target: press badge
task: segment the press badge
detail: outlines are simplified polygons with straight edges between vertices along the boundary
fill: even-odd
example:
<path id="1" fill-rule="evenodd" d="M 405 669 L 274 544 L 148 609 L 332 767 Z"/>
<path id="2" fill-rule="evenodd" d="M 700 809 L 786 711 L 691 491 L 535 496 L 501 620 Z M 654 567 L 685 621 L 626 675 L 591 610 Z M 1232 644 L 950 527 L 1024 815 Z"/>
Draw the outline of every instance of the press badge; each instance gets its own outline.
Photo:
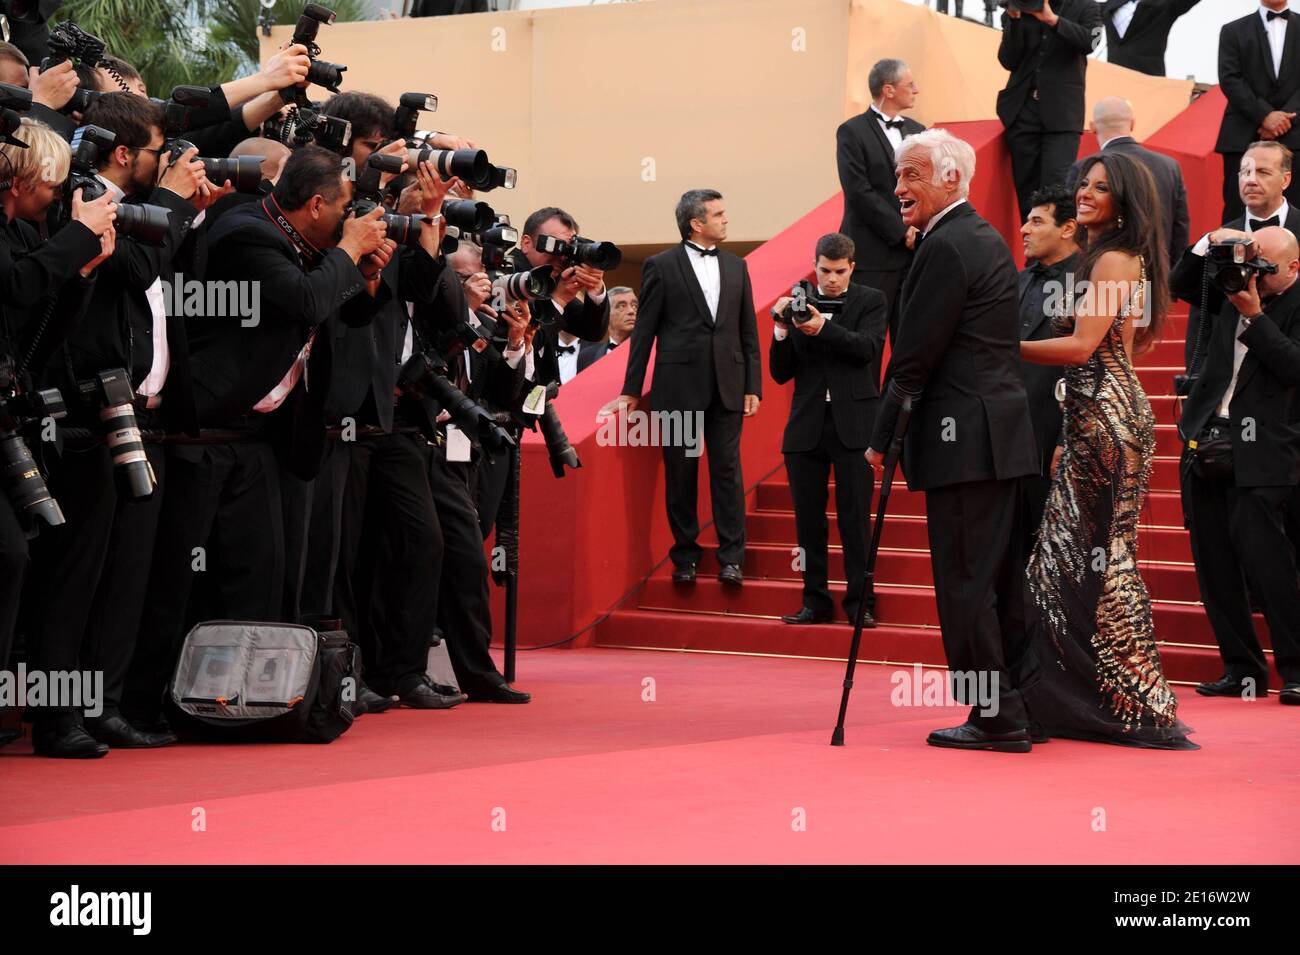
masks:
<path id="1" fill-rule="evenodd" d="M 471 458 L 471 442 L 461 429 L 449 423 L 446 427 L 446 443 L 445 452 L 447 462 L 469 462 Z"/>

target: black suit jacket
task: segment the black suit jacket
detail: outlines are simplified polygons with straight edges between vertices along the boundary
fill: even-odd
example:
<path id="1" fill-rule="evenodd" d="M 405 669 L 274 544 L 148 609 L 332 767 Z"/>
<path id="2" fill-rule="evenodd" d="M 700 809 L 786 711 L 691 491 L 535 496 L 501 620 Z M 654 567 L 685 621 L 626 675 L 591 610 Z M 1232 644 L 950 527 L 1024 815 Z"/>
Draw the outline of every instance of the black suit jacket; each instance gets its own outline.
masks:
<path id="1" fill-rule="evenodd" d="M 794 379 L 795 387 L 781 452 L 785 453 L 813 451 L 820 445 L 827 408 L 832 414 L 838 438 L 847 449 L 866 449 L 879 399 L 880 365 L 888 315 L 883 293 L 865 286 L 850 284 L 841 313 L 828 319 L 816 336 L 809 336 L 792 326 L 783 341 L 773 338 L 768 354 L 771 378 L 780 385 Z"/>
<path id="2" fill-rule="evenodd" d="M 1263 21 L 1257 10 L 1246 16 L 1226 24 L 1221 29 L 1219 45 L 1218 72 L 1220 87 L 1228 100 L 1215 149 L 1221 153 L 1243 153 L 1252 142 L 1259 140 L 1258 129 L 1265 116 L 1275 110 L 1300 113 L 1300 16 L 1293 11 L 1288 21 L 1280 75 L 1275 75 L 1272 55 Z M 1294 126 L 1277 141 L 1294 150 L 1300 148 L 1300 124 Z"/>
<path id="3" fill-rule="evenodd" d="M 1103 0 L 1102 17 L 1106 28 L 1108 61 L 1146 74 L 1160 76 L 1166 75 L 1165 56 L 1169 33 L 1175 21 L 1197 4 L 1201 0 L 1140 0 L 1123 38 L 1119 37 L 1113 21 L 1114 14 L 1128 0 Z"/>
<path id="4" fill-rule="evenodd" d="M 630 341 L 630 351 L 622 394 L 640 396 L 651 350 L 657 344 L 651 399 L 654 410 L 704 411 L 711 405 L 715 391 L 728 411 L 742 411 L 745 394 L 761 395 L 761 362 L 751 284 L 745 260 L 719 249 L 720 291 L 716 322 L 712 317 L 683 243 L 647 259 L 644 264 L 637 320 Z"/>
<path id="5" fill-rule="evenodd" d="M 577 360 L 577 371 L 581 372 L 618 346 L 611 345 L 609 340 L 598 342 L 580 342 Z"/>
<path id="6" fill-rule="evenodd" d="M 903 467 L 911 490 L 925 490 L 966 482 L 1008 479 L 1038 473 L 1033 433 L 1019 354 L 1017 272 L 1010 252 L 1000 235 L 965 202 L 949 211 L 922 241 L 903 288 L 901 330 L 886 373 L 890 385 L 880 408 L 870 447 L 883 452 L 891 442 L 903 394 L 918 395 L 904 441 Z"/>
<path id="7" fill-rule="evenodd" d="M 1111 140 L 1103 151 L 1122 153 L 1142 162 L 1152 174 L 1155 181 L 1171 265 L 1177 262 L 1188 242 L 1189 222 L 1186 187 L 1179 164 L 1170 157 L 1147 149 L 1129 135 Z M 1078 160 L 1071 168 L 1066 185 L 1073 191 L 1084 175 L 1083 160 Z"/>
<path id="8" fill-rule="evenodd" d="M 560 381 L 556 344 L 561 328 L 585 341 L 597 342 L 604 338 L 608 329 L 610 303 L 607 293 L 599 304 L 594 302 L 585 294 L 570 302 L 559 316 L 552 300 L 537 300 L 529 303 L 530 311 L 534 318 L 541 321 L 543 325 L 535 335 L 533 343 L 535 380 L 541 384 Z M 521 250 L 517 249 L 512 253 L 516 271 L 526 271 L 533 268 Z"/>
<path id="9" fill-rule="evenodd" d="M 346 309 L 345 320 L 358 324 L 368 323 L 380 301 L 370 298 L 361 271 L 344 252 L 332 247 L 312 271 L 306 271 L 292 242 L 265 214 L 260 203 L 248 203 L 228 211 L 213 227 L 209 236 L 209 279 L 260 282 L 260 313 L 257 325 L 245 328 L 238 317 L 190 319 L 189 326 L 191 357 L 200 421 L 204 426 L 219 427 L 245 415 L 278 384 L 293 365 L 313 329 L 357 299 L 356 306 Z M 323 425 L 324 398 L 329 381 L 310 381 L 310 387 L 319 398 Z M 329 334 L 317 336 L 322 349 L 328 350 Z M 295 391 L 305 390 L 302 379 Z M 319 353 L 314 344 L 313 359 Z"/>
<path id="10" fill-rule="evenodd" d="M 1300 482 L 1300 284 L 1293 284 L 1289 290 L 1267 305 L 1263 314 L 1239 337 L 1248 346 L 1229 405 L 1235 484 L 1240 487 L 1289 486 Z M 1196 438 L 1216 411 L 1231 380 L 1238 313 L 1228 304 L 1215 317 L 1203 372 L 1184 405 L 1178 429 L 1184 441 Z M 1246 419 L 1253 419 L 1253 434 L 1248 434 Z"/>
<path id="11" fill-rule="evenodd" d="M 1084 127 L 1084 93 L 1088 54 L 1094 49 L 1094 33 L 1101 25 L 1101 9 L 1094 0 L 1063 0 L 1052 7 L 1061 19 L 1054 29 L 1027 15 L 1014 19 L 1004 14 L 998 60 L 1011 74 L 1007 86 L 998 94 L 996 111 L 1005 128 L 1012 126 L 1035 88 L 1039 91 L 1039 105 L 1044 130 L 1050 132 L 1081 132 Z"/>
<path id="12" fill-rule="evenodd" d="M 844 197 L 844 212 L 840 230 L 854 241 L 856 268 L 865 270 L 888 271 L 902 269 L 912 254 L 904 244 L 907 229 L 902 221 L 898 198 L 893 194 L 896 184 L 894 151 L 874 111 L 870 110 L 843 122 L 837 130 L 837 162 L 840 182 Z M 908 117 L 903 117 L 903 138 L 923 131 L 925 127 Z"/>
<path id="13" fill-rule="evenodd" d="M 1170 283 L 1172 294 L 1190 305 L 1187 332 L 1185 336 L 1185 368 L 1192 372 L 1193 352 L 1197 344 L 1197 330 L 1201 324 L 1202 280 L 1204 265 L 1203 258 L 1194 254 L 1190 246 L 1175 264 L 1170 273 Z M 1227 305 L 1227 300 L 1213 285 L 1209 285 L 1206 291 L 1207 310 L 1212 317 Z M 1285 220 L 1282 225 L 1296 235 L 1300 235 L 1300 209 L 1288 202 Z M 1246 214 L 1224 224 L 1222 228 L 1243 231 L 1246 226 Z M 1203 362 L 1208 348 L 1208 334 L 1200 349 Z"/>
<path id="14" fill-rule="evenodd" d="M 1064 308 L 1066 304 L 1061 294 L 1053 295 L 1046 283 L 1056 282 L 1062 290 L 1066 284 L 1066 274 L 1073 271 L 1078 259 L 1077 253 L 1043 273 L 1031 266 L 1021 271 L 1018 280 L 1019 335 L 1021 341 L 1047 340 L 1058 336 L 1053 321 L 1055 314 L 1054 305 Z M 1048 366 L 1021 361 L 1041 475 L 1050 478 L 1050 463 L 1062 429 L 1062 413 L 1055 392 L 1057 382 L 1064 374 L 1063 366 Z M 1083 291 L 1076 286 L 1076 296 Z"/>

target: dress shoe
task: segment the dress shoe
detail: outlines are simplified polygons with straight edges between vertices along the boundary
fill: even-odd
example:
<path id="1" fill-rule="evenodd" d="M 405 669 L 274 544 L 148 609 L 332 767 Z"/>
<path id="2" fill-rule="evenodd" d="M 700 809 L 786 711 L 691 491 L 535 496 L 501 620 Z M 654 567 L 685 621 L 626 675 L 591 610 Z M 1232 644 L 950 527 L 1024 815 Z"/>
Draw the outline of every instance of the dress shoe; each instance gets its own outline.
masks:
<path id="1" fill-rule="evenodd" d="M 94 739 L 78 724 L 65 729 L 39 728 L 33 732 L 33 746 L 36 753 L 44 756 L 58 758 L 101 758 L 109 752 L 109 746 Z"/>
<path id="2" fill-rule="evenodd" d="M 1203 683 L 1196 686 L 1196 692 L 1201 695 L 1215 697 L 1241 697 L 1243 692 L 1243 678 L 1225 674 L 1216 681 Z M 1255 696 L 1260 697 L 1267 696 L 1267 680 L 1257 678 L 1255 682 Z"/>
<path id="3" fill-rule="evenodd" d="M 676 566 L 672 575 L 672 582 L 675 584 L 691 584 L 695 582 L 696 576 L 696 564 L 682 564 Z"/>
<path id="4" fill-rule="evenodd" d="M 1300 705 L 1300 683 L 1285 683 L 1279 695 L 1279 701 L 1285 705 Z"/>
<path id="5" fill-rule="evenodd" d="M 1050 742 L 1051 738 L 1041 724 L 1031 722 L 1029 726 L 1028 731 L 1032 743 L 1037 744 L 1045 744 Z"/>
<path id="6" fill-rule="evenodd" d="M 466 700 L 463 694 L 454 695 L 445 695 L 437 691 L 426 675 L 421 681 L 406 691 L 400 694 L 400 703 L 404 706 L 421 709 L 445 709 L 453 707 Z"/>
<path id="7" fill-rule="evenodd" d="M 738 586 L 743 583 L 743 574 L 739 565 L 735 564 L 726 564 L 722 566 L 717 579 L 724 584 Z"/>
<path id="8" fill-rule="evenodd" d="M 975 750 L 987 750 L 1000 752 L 1023 753 L 1031 752 L 1032 746 L 1031 739 L 1027 730 L 1023 729 L 1005 733 L 989 733 L 968 722 L 959 726 L 945 729 L 935 730 L 929 734 L 927 741 L 931 746 Z"/>
<path id="9" fill-rule="evenodd" d="M 354 715 L 359 715 L 382 712 L 393 706 L 395 702 L 391 696 L 384 696 L 377 693 L 362 681 L 359 685 L 358 697 L 354 706 Z"/>
<path id="10" fill-rule="evenodd" d="M 119 714 L 97 719 L 86 719 L 85 724 L 85 731 L 96 740 L 113 748 L 126 748 L 135 749 L 158 748 L 176 743 L 179 739 L 171 732 L 163 734 L 144 731 L 133 726 Z"/>
<path id="11" fill-rule="evenodd" d="M 797 625 L 820 624 L 829 622 L 831 618 L 830 612 L 818 612 L 807 606 L 803 606 L 797 613 L 782 616 L 782 621 L 787 624 Z"/>
<path id="12" fill-rule="evenodd" d="M 528 703 L 531 699 L 531 694 L 515 689 L 505 682 L 483 692 L 471 692 L 468 697 L 469 701 L 477 703 L 486 702 L 508 704 L 521 704 Z"/>
<path id="13" fill-rule="evenodd" d="M 869 609 L 863 616 L 863 625 L 864 629 L 873 629 L 877 627 L 877 623 Z M 851 626 L 856 626 L 857 608 L 845 608 L 848 624 Z"/>

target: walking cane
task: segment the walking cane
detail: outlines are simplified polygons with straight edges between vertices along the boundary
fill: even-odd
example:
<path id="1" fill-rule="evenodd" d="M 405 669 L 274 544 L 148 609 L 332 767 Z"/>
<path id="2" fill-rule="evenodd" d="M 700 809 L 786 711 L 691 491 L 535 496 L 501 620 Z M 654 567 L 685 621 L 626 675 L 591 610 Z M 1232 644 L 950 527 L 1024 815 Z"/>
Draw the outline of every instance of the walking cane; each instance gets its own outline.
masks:
<path id="1" fill-rule="evenodd" d="M 848 657 L 837 723 L 832 735 L 831 746 L 844 745 L 844 725 L 868 604 L 875 601 L 874 580 L 876 562 L 895 470 L 901 453 L 903 440 L 913 407 L 913 396 L 908 395 L 903 398 L 893 435 L 884 458 L 879 502 L 868 553 L 866 569 L 862 582 L 852 641 Z"/>

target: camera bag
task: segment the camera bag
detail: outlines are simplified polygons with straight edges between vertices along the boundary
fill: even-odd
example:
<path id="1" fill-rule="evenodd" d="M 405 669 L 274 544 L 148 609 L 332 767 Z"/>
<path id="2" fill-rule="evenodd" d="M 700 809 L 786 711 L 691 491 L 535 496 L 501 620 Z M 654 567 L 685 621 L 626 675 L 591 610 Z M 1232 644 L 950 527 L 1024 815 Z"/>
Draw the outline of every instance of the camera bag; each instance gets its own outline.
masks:
<path id="1" fill-rule="evenodd" d="M 164 703 L 168 718 L 178 735 L 189 740 L 220 742 L 331 742 L 352 726 L 360 672 L 359 650 L 343 630 L 320 631 L 304 625 L 240 621 L 210 621 L 197 624 L 186 636 Z"/>

